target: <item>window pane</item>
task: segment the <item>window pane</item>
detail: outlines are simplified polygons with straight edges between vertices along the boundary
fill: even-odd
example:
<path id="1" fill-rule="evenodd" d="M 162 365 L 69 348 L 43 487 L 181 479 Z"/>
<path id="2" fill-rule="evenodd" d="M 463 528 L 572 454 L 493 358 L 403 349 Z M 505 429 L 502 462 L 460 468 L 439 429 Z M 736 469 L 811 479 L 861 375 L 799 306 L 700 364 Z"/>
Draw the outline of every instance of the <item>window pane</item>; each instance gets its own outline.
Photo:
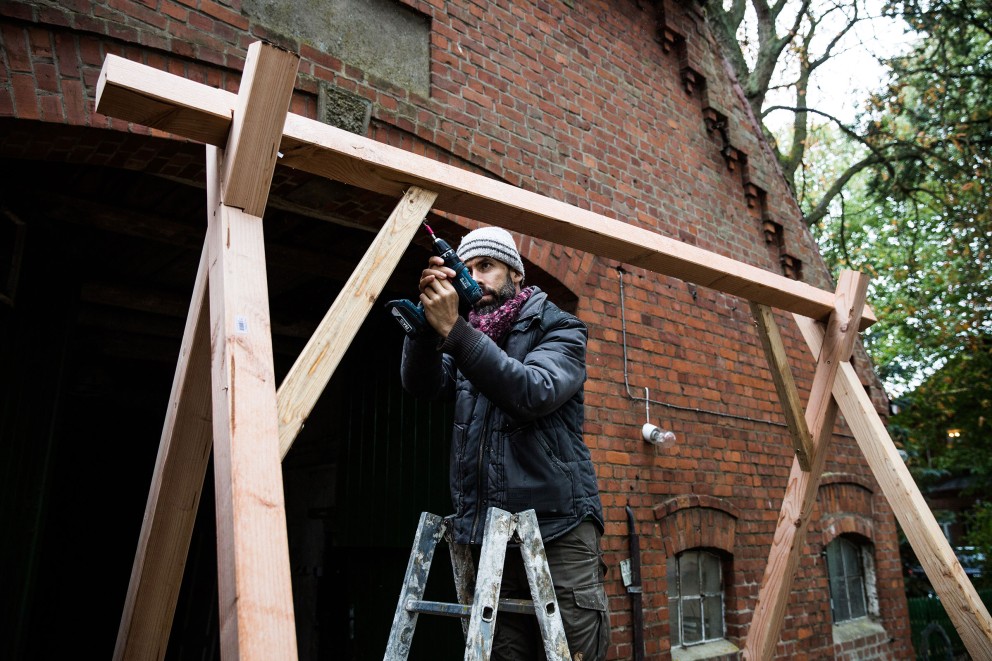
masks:
<path id="1" fill-rule="evenodd" d="M 702 641 L 702 625 L 701 602 L 698 598 L 682 599 L 683 617 L 682 616 L 683 639 L 685 644 L 690 644 L 697 643 Z"/>
<path id="2" fill-rule="evenodd" d="M 690 596 L 699 594 L 699 585 L 698 552 L 686 552 L 680 556 L 680 589 L 682 597 Z"/>
<path id="3" fill-rule="evenodd" d="M 671 642 L 672 647 L 687 647 L 705 642 L 722 639 L 725 634 L 723 603 L 722 564 L 720 557 L 715 554 L 699 550 L 684 552 L 678 556 L 677 564 L 670 564 L 666 567 L 669 581 Z M 677 576 L 672 576 L 673 567 L 677 570 Z"/>
<path id="4" fill-rule="evenodd" d="M 830 584 L 830 589 L 834 622 L 838 622 L 850 619 L 850 608 L 847 596 L 846 586 L 843 579 L 831 579 Z"/>
<path id="5" fill-rule="evenodd" d="M 723 628 L 723 608 L 721 594 L 708 597 L 704 597 L 703 607 L 705 627 L 704 634 L 706 640 L 713 640 L 723 638 L 724 633 Z"/>
<path id="6" fill-rule="evenodd" d="M 864 617 L 867 613 L 863 586 L 863 582 L 860 576 L 848 578 L 848 592 L 850 603 L 851 618 Z"/>
<path id="7" fill-rule="evenodd" d="M 849 541 L 839 538 L 838 541 L 841 545 L 844 561 L 844 573 L 848 575 L 854 575 L 860 573 L 860 565 L 857 547 Z"/>
<path id="8" fill-rule="evenodd" d="M 827 546 L 826 553 L 833 621 L 837 623 L 867 615 L 867 603 L 864 574 L 864 561 L 865 547 L 848 539 L 838 537 Z"/>
<path id="9" fill-rule="evenodd" d="M 836 539 L 827 546 L 827 561 L 831 574 L 841 574 L 843 571 L 841 555 L 841 551 L 838 539 Z"/>
<path id="10" fill-rule="evenodd" d="M 678 561 L 677 558 L 672 557 L 668 559 L 666 568 L 667 572 L 668 596 L 670 600 L 677 599 L 679 595 Z"/>
<path id="11" fill-rule="evenodd" d="M 702 590 L 703 594 L 714 594 L 721 591 L 721 565 L 718 557 L 712 554 L 706 553 L 701 556 L 702 582 Z"/>

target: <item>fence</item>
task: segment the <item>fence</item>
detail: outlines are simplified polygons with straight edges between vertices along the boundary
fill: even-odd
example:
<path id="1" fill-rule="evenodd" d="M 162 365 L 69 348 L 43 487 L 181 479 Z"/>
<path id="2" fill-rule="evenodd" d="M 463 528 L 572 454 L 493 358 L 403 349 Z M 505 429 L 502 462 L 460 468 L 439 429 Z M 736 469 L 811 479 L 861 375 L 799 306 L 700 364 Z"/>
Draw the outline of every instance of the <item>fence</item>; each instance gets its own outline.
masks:
<path id="1" fill-rule="evenodd" d="M 962 641 L 945 610 L 941 601 L 935 596 L 910 598 L 908 602 L 913 645 L 916 652 L 917 661 L 958 661 L 970 658 Z M 992 589 L 978 590 L 979 597 L 988 608 L 992 603 Z"/>

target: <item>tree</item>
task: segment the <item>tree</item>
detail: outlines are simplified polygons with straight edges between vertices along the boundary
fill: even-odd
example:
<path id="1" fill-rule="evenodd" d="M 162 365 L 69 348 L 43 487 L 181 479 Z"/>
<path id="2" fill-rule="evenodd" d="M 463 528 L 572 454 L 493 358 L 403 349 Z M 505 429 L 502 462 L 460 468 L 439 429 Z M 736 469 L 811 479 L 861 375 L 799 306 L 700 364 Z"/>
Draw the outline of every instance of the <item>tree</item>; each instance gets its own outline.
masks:
<path id="1" fill-rule="evenodd" d="M 992 586 L 992 498 L 988 485 L 992 483 L 992 336 L 983 336 L 973 341 L 916 389 L 897 401 L 900 410 L 890 420 L 890 430 L 906 451 L 908 466 L 916 481 L 924 491 L 951 478 L 966 478 L 963 483 L 969 485 L 960 494 L 975 499 L 975 506 L 963 515 L 966 533 L 957 543 L 975 547 L 986 560 L 982 578 L 974 579 L 977 587 Z M 907 558 L 913 557 L 910 549 L 903 546 L 902 551 Z"/>
<path id="2" fill-rule="evenodd" d="M 880 17 L 866 10 L 871 0 L 776 0 L 771 4 L 766 0 L 703 0 L 701 4 L 714 34 L 733 67 L 755 116 L 759 118 L 789 183 L 795 187 L 797 175 L 806 160 L 806 146 L 815 120 L 830 122 L 853 137 L 857 137 L 856 128 L 822 110 L 808 106 L 808 97 L 819 70 L 833 58 L 857 42 L 856 28 Z M 848 164 L 835 181 L 838 185 L 821 189 L 822 198 L 816 202 L 817 215 L 807 222 L 816 222 L 823 215 L 818 209 L 826 208 L 852 176 L 877 160 L 878 156 L 870 156 L 867 161 Z M 782 112 L 791 113 L 792 118 L 780 148 L 779 135 L 766 124 L 770 116 Z M 787 104 L 767 103 L 772 97 L 792 100 Z"/>
<path id="3" fill-rule="evenodd" d="M 873 100 L 864 142 L 873 149 L 902 155 L 869 172 L 864 189 L 865 207 L 880 215 L 864 222 L 875 229 L 872 252 L 884 264 L 891 289 L 884 298 L 886 323 L 872 352 L 882 366 L 883 377 L 904 387 L 923 381 L 904 398 L 904 410 L 891 420 L 905 447 L 914 476 L 925 488 L 936 476 L 968 476 L 976 488 L 977 506 L 965 518 L 969 529 L 965 540 L 992 558 L 992 496 L 987 489 L 992 477 L 992 179 L 992 3 L 969 0 L 902 0 L 892 5 L 922 37 L 914 50 L 892 61 L 892 80 Z M 837 220 L 843 229 L 846 220 L 842 213 Z"/>
<path id="4" fill-rule="evenodd" d="M 709 0 L 703 5 L 713 30 L 736 71 L 753 111 L 765 123 L 771 112 L 792 112 L 792 122 L 779 139 L 770 138 L 823 255 L 835 273 L 847 267 L 871 274 L 869 300 L 880 320 L 864 334 L 867 348 L 890 395 L 897 395 L 904 411 L 891 418 L 889 430 L 906 451 L 911 472 L 924 489 L 941 477 L 969 475 L 981 486 L 992 482 L 992 209 L 992 3 L 988 0 L 889 0 L 881 15 L 902 19 L 915 37 L 911 50 L 889 60 L 890 74 L 854 121 L 846 123 L 806 104 L 815 71 L 835 55 L 860 23 L 868 19 L 867 0 L 727 0 L 723 4 Z M 970 519 L 969 540 L 992 556 L 992 497 L 984 492 Z M 788 90 L 792 103 L 773 105 L 767 99 Z"/>
<path id="5" fill-rule="evenodd" d="M 879 160 L 863 171 L 859 186 L 846 191 L 853 205 L 835 205 L 831 218 L 819 229 L 821 245 L 837 243 L 824 251 L 837 267 L 862 268 L 876 276 L 874 303 L 880 306 L 884 325 L 868 336 L 871 353 L 881 367 L 882 377 L 902 391 L 992 334 L 992 110 L 992 42 L 990 5 L 969 6 L 970 0 L 941 0 L 923 5 L 917 0 L 908 0 L 897 8 L 921 38 L 914 50 L 891 61 L 893 75 L 886 87 L 872 98 L 860 144 Z"/>
<path id="6" fill-rule="evenodd" d="M 835 272 L 848 267 L 871 274 L 870 301 L 882 320 L 866 333 L 866 341 L 884 382 L 899 395 L 967 346 L 969 339 L 991 333 L 992 241 L 990 170 L 992 52 L 990 48 L 990 6 L 966 0 L 897 0 L 883 9 L 886 16 L 903 18 L 916 39 L 910 52 L 890 60 L 891 76 L 869 100 L 863 114 L 848 124 L 806 105 L 807 91 L 818 68 L 839 51 L 858 25 L 872 19 L 862 0 L 843 3 L 803 0 L 730 0 L 725 4 L 706 3 L 706 14 L 735 67 L 756 114 L 764 119 L 772 112 L 793 111 L 793 122 L 782 133 L 779 158 L 824 255 Z M 794 106 L 765 104 L 771 92 L 791 89 Z"/>

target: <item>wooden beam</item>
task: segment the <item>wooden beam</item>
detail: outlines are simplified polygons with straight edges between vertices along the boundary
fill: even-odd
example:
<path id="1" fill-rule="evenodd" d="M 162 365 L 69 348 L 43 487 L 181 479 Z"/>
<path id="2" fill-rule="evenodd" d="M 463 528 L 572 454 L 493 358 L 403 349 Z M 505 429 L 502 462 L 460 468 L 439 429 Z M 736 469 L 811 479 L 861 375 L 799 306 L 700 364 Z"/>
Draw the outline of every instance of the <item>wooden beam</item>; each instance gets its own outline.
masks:
<path id="1" fill-rule="evenodd" d="M 222 203 L 222 153 L 216 147 L 207 146 L 208 207 L 211 211 L 208 228 L 213 398 L 214 466 L 216 501 L 220 646 L 222 658 L 246 660 L 296 659 L 297 651 L 281 463 L 278 448 L 278 425 L 262 227 L 262 219 Z"/>
<path id="2" fill-rule="evenodd" d="M 386 222 L 336 299 L 278 390 L 280 457 L 285 456 L 365 319 L 437 196 L 436 193 L 413 187 L 407 191 Z"/>
<path id="3" fill-rule="evenodd" d="M 279 141 L 281 122 L 236 117 L 261 103 L 288 110 L 296 68 L 285 66 L 286 54 L 275 47 L 259 45 L 253 51 L 257 61 L 245 71 L 253 80 L 243 79 L 227 150 L 236 157 L 230 161 L 221 149 L 208 145 L 206 161 L 208 223 L 207 234 L 211 323 L 211 359 L 217 542 L 220 647 L 222 658 L 249 661 L 298 658 L 278 431 L 275 384 L 262 218 L 228 204 L 229 192 L 250 209 L 264 209 L 275 158 L 265 158 L 265 150 Z"/>
<path id="4" fill-rule="evenodd" d="M 207 253 L 204 245 L 197 274 L 164 425 L 113 658 L 160 661 L 165 655 L 211 448 L 210 347 L 207 301 Z"/>
<path id="5" fill-rule="evenodd" d="M 854 369 L 849 363 L 842 363 L 833 387 L 833 394 L 873 473 L 957 631 L 973 659 L 992 659 L 992 617 L 965 573 L 899 453 L 882 420 L 860 382 Z M 817 353 L 824 341 L 822 329 L 812 320 L 796 315 L 796 322 L 812 352 Z"/>
<path id="6" fill-rule="evenodd" d="M 283 130 L 289 108 L 300 59 L 298 55 L 261 42 L 255 42 L 249 46 L 229 135 L 229 149 L 225 152 L 224 184 L 224 205 L 241 209 L 250 215 L 260 217 L 264 214 Z"/>
<path id="7" fill-rule="evenodd" d="M 758 335 L 767 358 L 772 378 L 783 407 L 786 422 L 800 468 L 804 471 L 809 471 L 812 452 L 813 441 L 805 419 L 801 399 L 788 363 L 785 347 L 771 308 L 767 306 L 751 301 L 750 308 L 758 326 Z"/>
<path id="8" fill-rule="evenodd" d="M 281 164 L 398 198 L 411 186 L 438 192 L 434 208 L 482 221 L 706 287 L 819 320 L 827 319 L 835 307 L 832 293 L 626 223 L 344 131 L 291 113 L 287 117 L 281 145 Z M 236 100 L 230 92 L 194 83 L 110 54 L 104 62 L 97 89 L 97 112 L 215 145 L 225 145 Z M 877 320 L 869 309 L 862 316 L 862 328 Z"/>
<path id="9" fill-rule="evenodd" d="M 224 204 L 224 181 L 246 208 L 264 209 L 283 123 L 258 117 L 254 107 L 283 108 L 278 114 L 284 118 L 295 81 L 295 66 L 289 67 L 285 53 L 260 44 L 251 47 L 243 91 L 232 125 L 239 128 L 231 146 L 242 155 L 236 168 L 222 168 L 216 147 L 208 147 L 208 237 L 203 250 L 166 422 L 115 650 L 115 659 L 161 659 L 165 654 L 209 455 L 211 422 L 218 442 L 215 446 L 221 639 L 223 656 L 234 659 L 296 658 L 296 642 L 275 409 L 274 375 L 269 324 L 261 220 Z M 211 345 L 215 347 L 211 379 L 207 377 Z M 205 306 L 209 288 L 211 324 Z M 253 424 L 236 425 L 250 414 Z M 273 152 L 266 160 L 265 144 Z M 266 402 L 270 409 L 266 428 Z"/>
<path id="10" fill-rule="evenodd" d="M 763 579 L 743 652 L 742 658 L 752 661 L 762 661 L 773 657 L 779 638 L 789 596 L 805 541 L 807 527 L 815 504 L 837 411 L 837 404 L 830 392 L 841 362 L 848 360 L 857 337 L 858 322 L 865 300 L 868 278 L 862 274 L 845 270 L 840 277 L 835 298 L 837 307 L 827 324 L 826 339 L 819 354 L 805 417 L 813 439 L 810 471 L 803 471 L 797 458 L 793 463 Z"/>

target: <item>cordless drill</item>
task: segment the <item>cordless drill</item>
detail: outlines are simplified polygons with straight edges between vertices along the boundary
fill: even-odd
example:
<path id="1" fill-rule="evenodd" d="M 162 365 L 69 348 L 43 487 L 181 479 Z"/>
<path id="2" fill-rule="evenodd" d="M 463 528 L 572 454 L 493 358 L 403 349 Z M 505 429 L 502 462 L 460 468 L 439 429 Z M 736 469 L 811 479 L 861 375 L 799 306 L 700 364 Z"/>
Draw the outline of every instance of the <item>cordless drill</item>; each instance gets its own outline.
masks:
<path id="1" fill-rule="evenodd" d="M 432 247 L 435 254 L 442 258 L 444 265 L 452 269 L 456 273 L 452 284 L 462 300 L 472 306 L 484 296 L 482 289 L 470 275 L 467 268 L 458 256 L 456 252 L 447 242 L 435 235 L 430 227 L 424 222 L 425 227 L 432 238 Z M 404 298 L 390 301 L 385 305 L 401 326 L 406 334 L 411 337 L 416 337 L 429 327 L 421 302 L 416 304 Z"/>

